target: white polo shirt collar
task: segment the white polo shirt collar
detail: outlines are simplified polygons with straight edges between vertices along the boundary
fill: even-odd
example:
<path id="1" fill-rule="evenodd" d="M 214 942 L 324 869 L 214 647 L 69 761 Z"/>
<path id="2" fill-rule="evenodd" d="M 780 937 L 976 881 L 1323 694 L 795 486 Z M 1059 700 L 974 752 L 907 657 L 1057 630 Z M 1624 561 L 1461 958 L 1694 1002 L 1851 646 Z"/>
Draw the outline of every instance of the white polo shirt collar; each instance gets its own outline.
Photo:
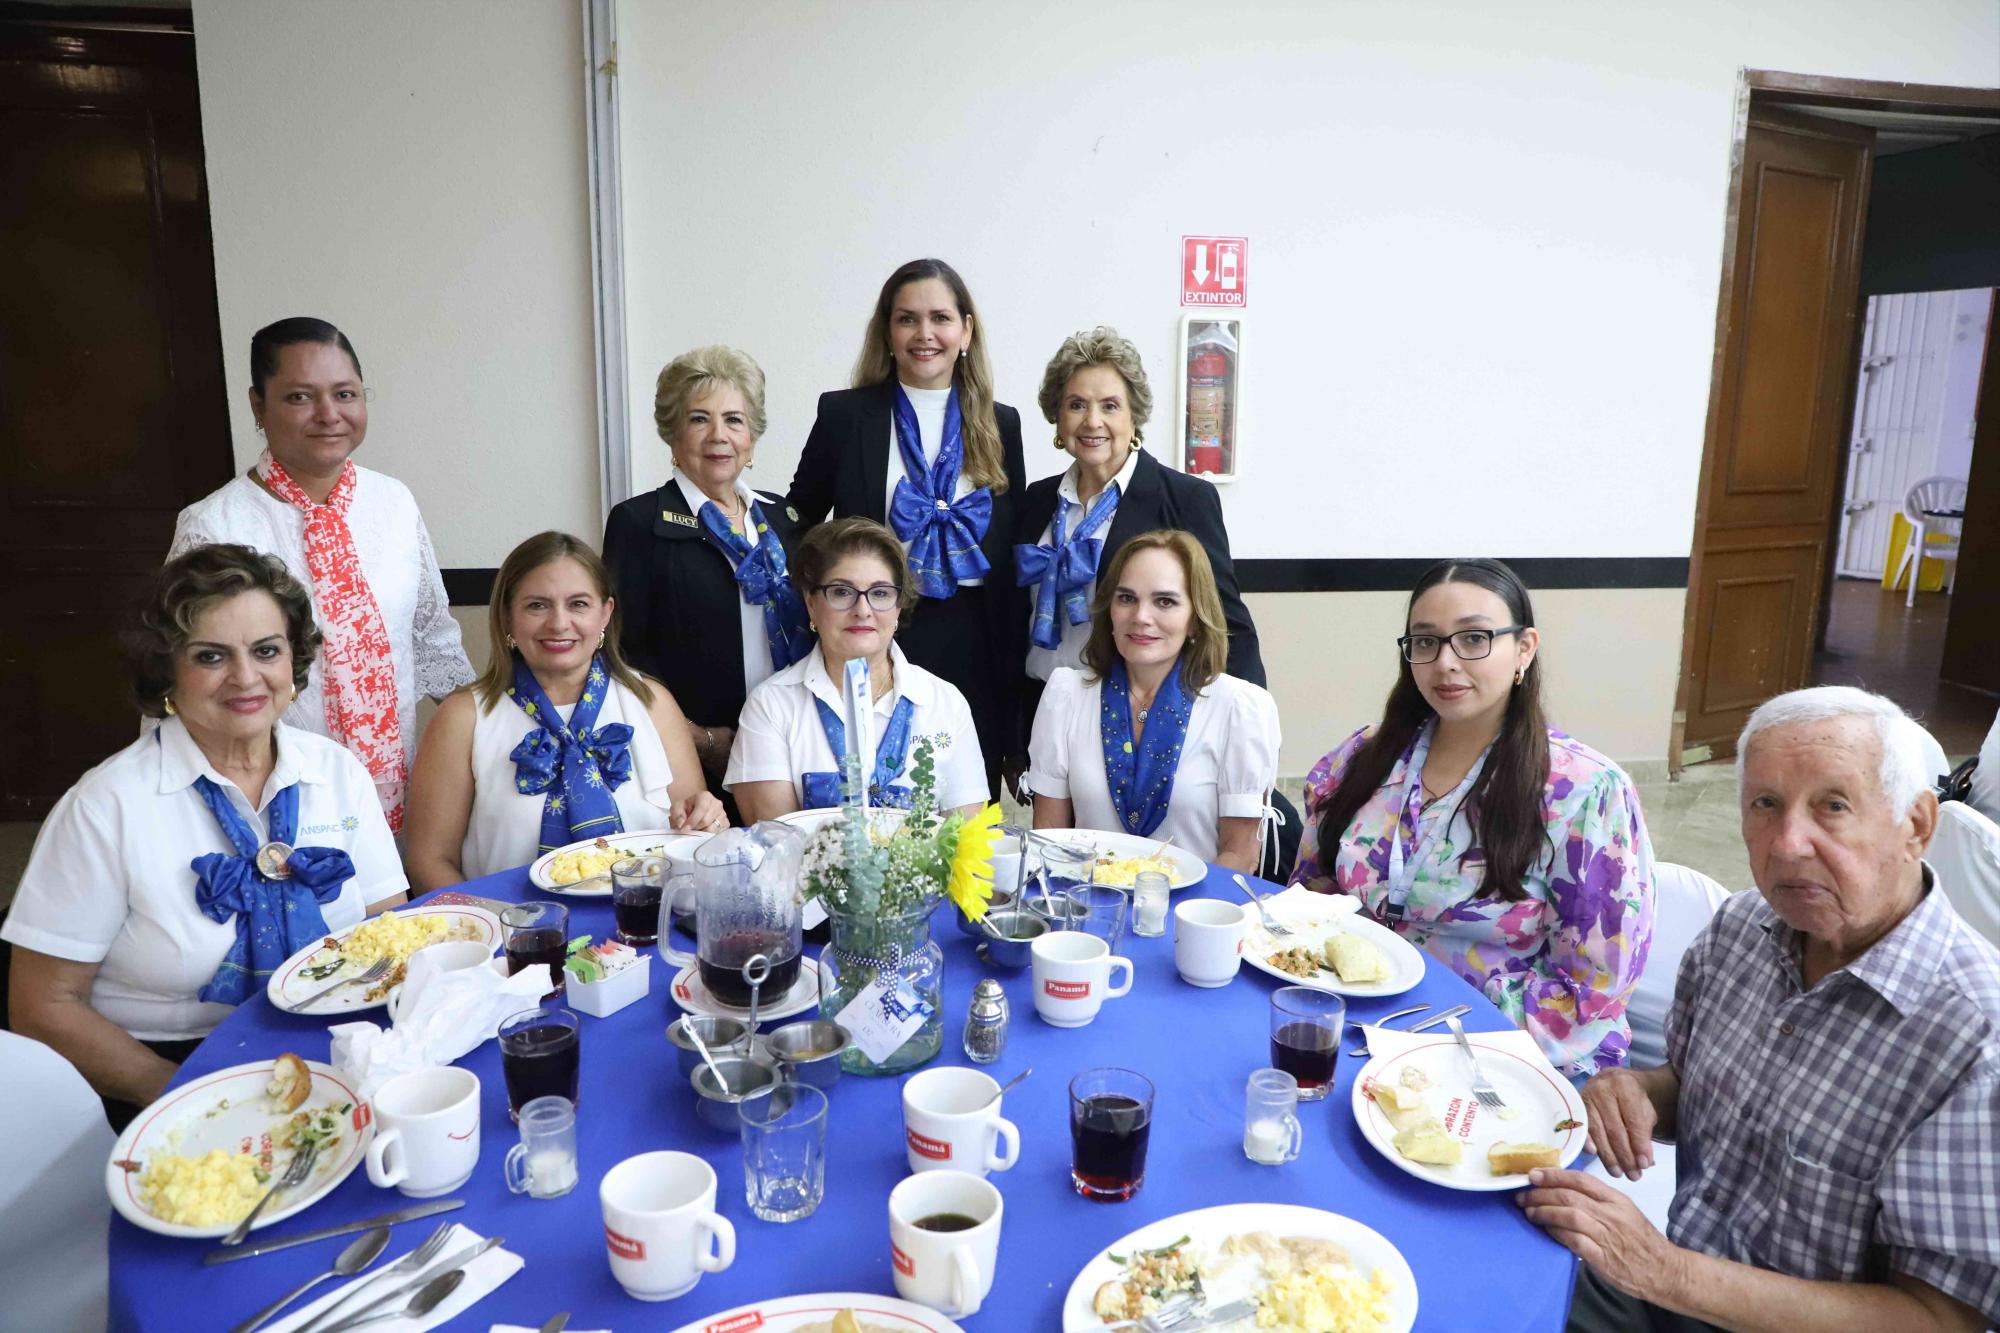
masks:
<path id="1" fill-rule="evenodd" d="M 168 717 L 158 729 L 159 775 L 157 789 L 160 794 L 172 794 L 193 786 L 198 777 L 206 776 L 220 788 L 243 795 L 232 780 L 219 773 L 208 761 L 179 717 Z M 273 743 L 277 751 L 277 761 L 254 810 L 261 811 L 276 793 L 300 781 L 317 784 L 327 780 L 322 756 L 308 753 L 309 747 L 286 742 L 291 729 L 280 723 L 274 728 Z"/>
<path id="2" fill-rule="evenodd" d="M 874 702 L 874 711 L 883 718 L 891 716 L 899 697 L 909 697 L 916 709 L 928 709 L 934 702 L 932 683 L 926 676 L 911 667 L 900 646 L 892 640 L 889 652 L 893 671 L 892 687 Z M 804 683 L 809 692 L 840 714 L 844 703 L 841 685 L 832 680 L 825 666 L 822 651 L 815 649 L 804 660 Z"/>
<path id="3" fill-rule="evenodd" d="M 1079 484 L 1080 478 L 1080 463 L 1073 462 L 1063 475 L 1058 486 L 1058 495 L 1062 500 L 1072 504 L 1080 504 Z M 1127 459 L 1113 480 L 1119 489 L 1120 501 L 1128 493 L 1140 453 L 1139 447 L 1135 444 L 1128 452 Z"/>

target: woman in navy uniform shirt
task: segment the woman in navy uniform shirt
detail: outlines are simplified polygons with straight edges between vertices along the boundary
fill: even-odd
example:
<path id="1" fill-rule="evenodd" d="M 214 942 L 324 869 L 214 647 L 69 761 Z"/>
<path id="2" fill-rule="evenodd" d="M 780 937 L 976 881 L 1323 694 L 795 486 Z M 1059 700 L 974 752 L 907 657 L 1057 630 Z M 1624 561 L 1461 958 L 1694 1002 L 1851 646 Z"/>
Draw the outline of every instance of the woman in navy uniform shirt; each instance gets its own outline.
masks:
<path id="1" fill-rule="evenodd" d="M 1026 484 L 1018 412 L 994 400 L 983 334 L 965 281 L 941 259 L 919 259 L 897 268 L 881 288 L 849 389 L 824 393 L 788 496 L 807 527 L 827 517 L 864 517 L 887 525 L 905 546 L 919 599 L 897 637 L 909 660 L 956 685 L 969 703 L 992 785 L 1004 758 L 1024 752 L 1024 728 L 1020 705 L 1026 605 L 1016 585 L 1013 564 L 1016 506 Z"/>
<path id="2" fill-rule="evenodd" d="M 719 795 L 738 716 L 750 690 L 803 655 L 813 645 L 803 609 L 789 577 L 788 554 L 796 535 L 795 513 L 781 497 L 753 491 L 743 479 L 766 423 L 763 372 L 747 354 L 714 345 L 685 353 L 662 370 L 656 386 L 655 425 L 672 452 L 673 468 L 664 485 L 618 504 L 608 518 L 603 547 L 625 621 L 620 646 L 631 665 L 665 683 L 685 714 L 709 789 Z"/>

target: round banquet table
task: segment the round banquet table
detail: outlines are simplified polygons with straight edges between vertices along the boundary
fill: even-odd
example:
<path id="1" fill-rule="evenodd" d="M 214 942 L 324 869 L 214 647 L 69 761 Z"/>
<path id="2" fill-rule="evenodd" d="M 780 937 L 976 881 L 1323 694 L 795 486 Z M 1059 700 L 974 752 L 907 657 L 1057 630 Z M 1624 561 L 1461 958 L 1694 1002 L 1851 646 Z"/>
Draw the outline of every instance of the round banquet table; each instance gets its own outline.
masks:
<path id="1" fill-rule="evenodd" d="M 936 1063 L 970 1065 L 959 1038 L 973 985 L 981 975 L 999 976 L 1013 1014 L 1005 1055 L 988 1069 L 1003 1081 L 1028 1065 L 1034 1075 L 1006 1096 L 1003 1113 L 1022 1129 L 1020 1162 L 991 1178 L 1007 1200 L 995 1287 L 980 1312 L 961 1321 L 969 1330 L 1059 1330 L 1065 1293 L 1079 1269 L 1102 1249 L 1139 1226 L 1191 1209 L 1247 1201 L 1302 1204 L 1346 1215 L 1377 1229 L 1401 1250 L 1418 1278 L 1418 1330 L 1558 1330 L 1565 1326 L 1575 1259 L 1522 1216 L 1510 1192 L 1468 1193 L 1431 1186 L 1390 1165 L 1361 1136 L 1348 1102 L 1359 1061 L 1343 1052 L 1331 1096 L 1300 1108 L 1306 1139 L 1298 1160 L 1278 1168 L 1251 1164 L 1241 1150 L 1246 1075 L 1268 1063 L 1268 995 L 1280 983 L 1246 966 L 1227 988 L 1201 989 L 1183 982 L 1173 966 L 1171 938 L 1124 938 L 1118 951 L 1135 962 L 1134 986 L 1084 1029 L 1054 1029 L 1033 1013 L 1028 971 L 991 973 L 944 905 L 933 923 L 945 958 L 945 1043 Z M 485 1235 L 503 1234 L 526 1268 L 451 1325 L 473 1330 L 504 1322 L 535 1327 L 560 1310 L 580 1329 L 674 1329 L 741 1304 L 786 1295 L 845 1290 L 892 1294 L 886 1195 L 907 1174 L 898 1077 L 844 1076 L 830 1093 L 825 1199 L 813 1216 L 787 1225 L 757 1220 L 745 1205 L 739 1143 L 699 1122 L 663 1029 L 679 1012 L 668 993 L 673 971 L 654 959 L 648 996 L 603 1019 L 582 1015 L 578 1187 L 567 1197 L 542 1202 L 506 1191 L 500 1161 L 517 1136 L 508 1118 L 497 1043 L 489 1041 L 459 1062 L 482 1079 L 481 1159 L 457 1211 L 395 1227 L 388 1256 L 404 1254 L 441 1222 L 456 1220 Z M 609 1272 L 596 1184 L 612 1165 L 639 1152 L 672 1148 L 703 1155 L 719 1176 L 718 1210 L 737 1228 L 735 1264 L 662 1305 L 627 1298 Z M 111 1328 L 172 1330 L 224 1327 L 329 1266 L 348 1238 L 333 1238 L 226 1265 L 200 1263 L 214 1242 L 169 1239 L 111 1218 Z M 1080 1069 L 1117 1064 L 1145 1073 L 1158 1087 L 1144 1186 L 1126 1203 L 1086 1202 L 1070 1188 L 1067 1082 Z M 324 1060 L 328 1019 L 285 1015 L 261 996 L 245 1003 L 187 1060 L 175 1083 L 289 1050 Z M 416 1200 L 372 1185 L 361 1167 L 313 1208 L 252 1235 L 253 1243 L 392 1211 Z M 1468 1030 L 1502 1030 L 1507 1021 L 1473 989 L 1429 958 L 1425 980 L 1403 996 L 1349 1001 L 1349 1019 L 1369 1019 L 1416 1003 L 1469 1005 Z M 463 884 L 455 891 L 508 902 L 541 896 L 521 868 Z M 607 938 L 612 926 L 609 898 L 571 898 L 571 933 Z M 1212 868 L 1205 882 L 1175 894 L 1243 900 L 1224 873 Z"/>

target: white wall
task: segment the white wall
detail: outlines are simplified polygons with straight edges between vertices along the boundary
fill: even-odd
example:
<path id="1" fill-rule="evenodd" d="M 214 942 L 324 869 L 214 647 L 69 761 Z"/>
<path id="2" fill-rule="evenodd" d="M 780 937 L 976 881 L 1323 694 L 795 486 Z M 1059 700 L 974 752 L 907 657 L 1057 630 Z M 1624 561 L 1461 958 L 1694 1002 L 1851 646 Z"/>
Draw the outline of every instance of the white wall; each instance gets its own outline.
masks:
<path id="1" fill-rule="evenodd" d="M 1993 288 L 1964 290 L 1957 292 L 1942 397 L 1934 474 L 1966 480 L 1970 474 L 1977 403 L 1993 303 Z"/>
<path id="2" fill-rule="evenodd" d="M 819 392 L 845 383 L 877 284 L 900 260 L 935 252 L 964 272 L 984 313 L 999 386 L 1044 440 L 1033 398 L 1042 365 L 1068 331 L 1105 321 L 1133 336 L 1165 389 L 1178 305 L 1179 236 L 1208 231 L 1249 235 L 1248 478 L 1224 492 L 1236 552 L 1243 556 L 1680 555 L 1687 553 L 1707 394 L 1738 67 L 1953 84 L 2000 83 L 2000 9 L 1989 0 L 1808 0 L 1776 7 L 1696 0 L 1670 6 L 1414 2 L 1215 5 L 1192 0 L 966 6 L 766 0 L 692 7 L 630 0 L 620 8 L 620 61 L 635 481 L 657 478 L 665 463 L 649 424 L 652 377 L 669 357 L 700 342 L 731 341 L 756 355 L 770 376 L 770 420 L 758 480 L 788 480 Z M 1166 392 L 1151 437 L 1164 452 L 1178 401 Z M 1055 471 L 1055 451 L 1032 444 L 1031 470 Z"/>
<path id="3" fill-rule="evenodd" d="M 557 525 L 594 539 L 600 534 L 581 24 L 576 4 L 545 0 L 193 0 L 221 324 L 238 464 L 247 465 L 261 448 L 245 399 L 249 336 L 268 321 L 295 314 L 318 314 L 350 334 L 374 393 L 369 436 L 356 460 L 404 480 L 418 497 L 445 566 L 495 566 L 521 537 Z"/>

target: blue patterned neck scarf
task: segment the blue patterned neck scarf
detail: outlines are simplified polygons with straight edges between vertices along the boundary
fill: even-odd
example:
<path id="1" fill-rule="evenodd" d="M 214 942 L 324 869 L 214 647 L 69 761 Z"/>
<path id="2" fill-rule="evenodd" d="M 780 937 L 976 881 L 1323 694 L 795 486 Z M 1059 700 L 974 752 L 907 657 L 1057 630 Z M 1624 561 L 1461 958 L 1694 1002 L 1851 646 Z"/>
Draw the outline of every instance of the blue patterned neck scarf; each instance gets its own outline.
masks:
<path id="1" fill-rule="evenodd" d="M 990 526 L 993 501 L 989 488 L 981 487 L 954 501 L 963 461 L 962 420 L 957 389 L 953 388 L 947 401 L 942 440 L 934 465 L 926 467 L 914 408 L 899 382 L 895 387 L 894 430 L 905 474 L 896 487 L 889 511 L 889 525 L 908 547 L 909 564 L 920 596 L 941 599 L 953 596 L 961 580 L 985 577 L 991 566 L 980 545 Z"/>
<path id="2" fill-rule="evenodd" d="M 779 671 L 804 657 L 814 645 L 806 610 L 789 578 L 784 548 L 766 521 L 759 504 L 746 496 L 746 526 L 758 535 L 755 543 L 733 529 L 717 504 L 709 500 L 701 506 L 699 518 L 704 530 L 734 563 L 734 576 L 745 604 L 762 607 L 764 627 L 774 669 Z"/>
<path id="3" fill-rule="evenodd" d="M 585 685 L 566 725 L 535 676 L 516 653 L 513 664 L 513 683 L 505 693 L 537 724 L 509 754 L 516 766 L 516 789 L 524 795 L 545 794 L 538 849 L 545 852 L 578 841 L 624 832 L 613 791 L 631 777 L 631 725 L 615 723 L 591 730 L 611 686 L 600 657 L 593 657 Z"/>
<path id="4" fill-rule="evenodd" d="M 1135 748 L 1127 668 L 1122 658 L 1114 664 L 1101 689 L 1100 726 L 1104 762 L 1111 796 L 1124 832 L 1149 837 L 1162 823 L 1168 811 L 1174 779 L 1187 732 L 1193 702 L 1182 686 L 1180 664 L 1168 672 L 1151 704 L 1142 740 Z"/>
<path id="5" fill-rule="evenodd" d="M 868 777 L 869 803 L 876 806 L 910 809 L 913 791 L 907 786 L 890 784 L 902 770 L 910 743 L 914 708 L 909 696 L 900 697 L 878 743 L 873 768 Z M 842 788 L 840 772 L 805 772 L 801 779 L 802 797 L 807 808 L 824 808 L 842 805 Z M 813 700 L 825 735 L 838 764 L 846 752 L 846 729 L 839 715 L 816 695 Z"/>
<path id="6" fill-rule="evenodd" d="M 260 844 L 254 831 L 217 783 L 203 774 L 194 784 L 235 850 L 235 854 L 211 853 L 194 858 L 189 865 L 197 877 L 196 902 L 202 913 L 220 923 L 236 915 L 236 937 L 213 977 L 198 993 L 199 1000 L 235 1005 L 265 987 L 271 974 L 289 958 L 328 933 L 320 906 L 336 899 L 356 870 L 347 851 L 336 848 L 305 847 L 292 850 L 285 864 L 289 874 L 277 879 L 268 878 L 256 864 Z M 296 832 L 299 799 L 297 783 L 278 791 L 266 808 L 270 842 L 289 845 Z"/>
<path id="7" fill-rule="evenodd" d="M 1071 503 L 1058 495 L 1049 546 L 1018 544 L 1015 548 L 1018 586 L 1038 585 L 1031 624 L 1031 640 L 1039 647 L 1053 652 L 1060 646 L 1063 630 L 1055 615 L 1059 598 L 1068 625 L 1082 625 L 1090 619 L 1088 592 L 1095 578 L 1104 540 L 1093 535 L 1110 518 L 1119 501 L 1120 488 L 1115 480 L 1093 501 L 1066 542 L 1063 525 Z"/>

